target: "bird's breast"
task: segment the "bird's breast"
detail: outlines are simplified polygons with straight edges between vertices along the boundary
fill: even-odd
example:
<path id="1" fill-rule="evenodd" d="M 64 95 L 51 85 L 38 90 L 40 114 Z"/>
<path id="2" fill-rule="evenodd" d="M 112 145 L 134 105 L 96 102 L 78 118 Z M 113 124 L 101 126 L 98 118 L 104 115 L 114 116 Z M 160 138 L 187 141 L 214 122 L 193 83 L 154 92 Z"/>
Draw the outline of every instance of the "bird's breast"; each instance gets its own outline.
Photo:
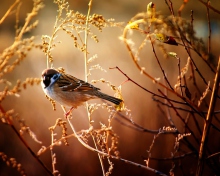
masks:
<path id="1" fill-rule="evenodd" d="M 88 92 L 70 91 L 65 91 L 61 90 L 61 88 L 56 85 L 56 83 L 44 89 L 45 94 L 47 95 L 54 100 L 60 104 L 69 107 L 73 107 L 75 108 L 79 106 L 90 99 L 96 98 L 96 97 L 92 95 Z"/>

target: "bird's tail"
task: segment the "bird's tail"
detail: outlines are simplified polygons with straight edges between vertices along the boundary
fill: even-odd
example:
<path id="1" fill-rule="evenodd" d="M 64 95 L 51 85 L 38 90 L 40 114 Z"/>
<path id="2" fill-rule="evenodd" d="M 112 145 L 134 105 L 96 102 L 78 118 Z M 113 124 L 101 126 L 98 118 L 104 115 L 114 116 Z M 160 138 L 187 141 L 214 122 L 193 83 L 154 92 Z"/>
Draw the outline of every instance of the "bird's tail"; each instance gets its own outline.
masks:
<path id="1" fill-rule="evenodd" d="M 122 101 L 122 100 L 108 95 L 101 92 L 100 93 L 99 91 L 97 96 L 102 99 L 109 101 L 117 105 L 119 105 Z"/>

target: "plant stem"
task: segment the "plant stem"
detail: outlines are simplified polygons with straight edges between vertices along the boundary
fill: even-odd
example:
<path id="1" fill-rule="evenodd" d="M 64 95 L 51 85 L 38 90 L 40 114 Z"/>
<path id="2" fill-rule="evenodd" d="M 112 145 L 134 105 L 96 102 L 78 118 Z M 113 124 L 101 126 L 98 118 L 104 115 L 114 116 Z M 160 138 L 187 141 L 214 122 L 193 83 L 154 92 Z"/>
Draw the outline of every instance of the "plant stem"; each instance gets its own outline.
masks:
<path id="1" fill-rule="evenodd" d="M 208 136 L 212 120 L 214 110 L 216 102 L 216 100 L 218 92 L 220 76 L 219 77 L 220 71 L 220 56 L 219 58 L 217 69 L 217 71 L 215 77 L 212 93 L 207 116 L 205 121 L 202 138 L 201 140 L 199 154 L 198 164 L 197 167 L 196 176 L 201 176 L 203 171 L 205 150 L 206 148 Z"/>
<path id="2" fill-rule="evenodd" d="M 85 80 L 87 83 L 88 79 L 88 75 L 87 70 L 88 70 L 87 66 L 88 62 L 87 64 L 88 58 L 87 46 L 88 38 L 88 23 L 91 10 L 92 4 L 92 0 L 90 0 L 88 5 L 88 9 L 86 21 L 85 36 L 85 47 L 84 58 Z M 103 176 L 105 176 L 105 171 L 103 161 L 100 154 L 98 152 L 98 155 L 100 162 L 102 170 Z M 91 115 L 88 109 L 88 104 L 86 101 L 86 108 L 89 120 L 90 125 L 91 127 Z M 96 142 L 94 137 L 92 134 L 92 138 L 96 149 L 98 150 Z"/>

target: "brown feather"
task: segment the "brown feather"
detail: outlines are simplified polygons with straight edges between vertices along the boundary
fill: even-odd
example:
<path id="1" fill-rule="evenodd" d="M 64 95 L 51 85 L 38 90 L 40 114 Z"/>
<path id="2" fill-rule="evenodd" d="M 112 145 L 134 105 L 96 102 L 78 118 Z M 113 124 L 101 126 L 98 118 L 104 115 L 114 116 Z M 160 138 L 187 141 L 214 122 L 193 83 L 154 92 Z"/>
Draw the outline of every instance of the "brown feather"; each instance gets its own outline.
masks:
<path id="1" fill-rule="evenodd" d="M 82 80 L 78 79 L 71 75 L 66 74 L 62 74 L 59 79 L 63 81 L 59 81 L 59 87 L 61 87 L 61 90 L 64 91 L 86 91 L 95 90 L 99 90 L 101 89 L 97 88 L 90 84 Z"/>

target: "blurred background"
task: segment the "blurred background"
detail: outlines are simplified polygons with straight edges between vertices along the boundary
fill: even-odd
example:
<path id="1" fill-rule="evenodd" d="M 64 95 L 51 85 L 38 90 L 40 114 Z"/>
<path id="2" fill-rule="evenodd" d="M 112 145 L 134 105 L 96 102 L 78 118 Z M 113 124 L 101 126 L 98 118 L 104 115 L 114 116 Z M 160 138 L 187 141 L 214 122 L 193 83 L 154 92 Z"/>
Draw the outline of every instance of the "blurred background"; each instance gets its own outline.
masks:
<path id="1" fill-rule="evenodd" d="M 89 58 L 96 54 L 98 57 L 91 65 L 99 64 L 108 72 L 103 72 L 99 70 L 94 70 L 87 80 L 89 81 L 103 78 L 117 86 L 127 79 L 120 72 L 115 69 L 109 71 L 109 67 L 113 67 L 117 66 L 135 81 L 144 87 L 152 91 L 156 92 L 158 88 L 153 82 L 141 74 L 132 61 L 124 44 L 119 38 L 123 32 L 123 28 L 117 27 L 106 27 L 100 33 L 97 29 L 93 29 L 93 33 L 98 36 L 99 43 L 95 43 L 90 37 L 88 43 Z M 29 86 L 20 92 L 20 97 L 11 96 L 3 101 L 2 105 L 5 110 L 13 109 L 20 118 L 25 120 L 26 125 L 36 134 L 38 140 L 42 141 L 41 145 L 32 140 L 30 136 L 26 134 L 23 137 L 31 148 L 36 153 L 42 146 L 49 146 L 51 142 L 51 136 L 48 128 L 55 124 L 57 118 L 63 118 L 63 112 L 58 103 L 57 110 L 53 111 L 51 104 L 45 97 L 40 85 L 31 87 Z M 57 162 L 56 167 L 61 175 L 102 175 L 101 168 L 97 154 L 88 150 L 79 143 L 76 138 L 70 138 L 68 141 L 70 145 L 66 146 L 62 145 L 53 147 L 56 154 Z M 158 110 L 157 103 L 152 100 L 152 95 L 142 90 L 130 82 L 128 82 L 122 85 L 122 93 L 126 107 L 131 110 L 131 114 L 133 121 L 148 129 L 155 130 L 168 125 L 166 118 L 162 112 Z M 143 157 L 147 157 L 147 152 L 155 135 L 128 128 L 117 121 L 113 120 L 112 125 L 114 130 L 119 137 L 119 147 L 120 157 L 145 165 Z M 45 171 L 24 146 L 8 125 L 0 123 L 0 152 L 4 152 L 9 157 L 16 158 L 22 165 L 28 175 L 48 175 Z M 63 67 L 67 73 L 71 74 L 80 79 L 84 79 L 84 57 L 83 53 L 74 48 L 73 40 L 63 32 L 59 32 L 56 41 L 61 41 L 52 52 L 54 60 L 54 68 Z M 113 18 L 117 22 L 123 22 L 125 26 L 133 16 L 140 12 L 144 12 L 149 1 L 123 0 L 120 1 L 112 0 L 106 1 L 93 1 L 91 13 L 101 14 L 107 19 Z M 46 67 L 46 56 L 41 50 L 35 49 L 28 53 L 27 58 L 20 63 L 13 72 L 9 73 L 6 78 L 14 85 L 19 78 L 22 82 L 28 77 L 41 77 L 41 73 Z M 39 20 L 39 25 L 26 36 L 36 36 L 36 43 L 42 43 L 41 39 L 42 35 L 47 35 L 51 36 L 57 13 L 57 6 L 51 1 L 44 1 L 45 6 L 35 18 Z M 205 43 L 207 43 L 208 31 L 207 22 L 206 7 L 197 1 L 189 1 L 186 5 L 182 12 L 182 17 L 190 20 L 191 9 L 194 11 L 194 28 L 198 37 L 202 37 Z M 147 43 L 140 55 L 140 63 L 151 76 L 162 79 L 162 74 L 158 66 L 150 43 Z M 13 43 L 15 35 L 15 14 L 12 13 L 0 26 L 0 50 L 1 52 Z M 171 153 L 174 145 L 175 137 L 168 135 L 161 135 L 155 142 L 151 155 L 152 157 L 165 158 L 171 157 Z M 212 29 L 211 50 L 216 59 L 219 57 L 220 19 L 219 15 L 210 10 L 211 22 Z M 152 173 L 134 166 L 126 164 L 117 160 L 112 160 L 114 164 L 113 175 L 153 175 Z M 178 75 L 177 60 L 171 59 L 164 59 L 162 54 L 157 48 L 156 51 L 163 67 L 172 85 L 176 84 Z M 88 129 L 89 125 L 86 110 L 84 105 L 73 111 L 73 117 L 72 122 L 77 131 L 84 129 Z M 100 123 L 107 124 L 108 114 L 106 110 L 101 108 L 93 114 L 94 124 L 94 128 L 100 128 Z M 168 174 L 172 166 L 172 161 L 159 161 L 151 160 L 149 166 L 165 173 Z M 88 0 L 75 0 L 69 2 L 71 10 L 78 11 L 86 15 L 88 8 Z M 20 13 L 20 23 L 23 24 L 27 13 L 29 13 L 32 7 L 32 1 L 23 0 Z M 183 47 L 167 46 L 167 50 L 178 53 L 183 67 L 186 62 L 188 57 Z M 180 163 L 186 167 L 190 168 L 184 174 L 193 176 L 197 162 L 196 157 L 189 162 L 187 157 Z M 0 176 L 13 175 L 20 175 L 15 170 L 8 166 L 0 159 Z M 207 80 L 213 81 L 214 77 L 212 73 L 208 74 L 209 70 L 201 59 L 195 55 L 195 61 L 201 68 Z M 166 1 L 155 0 L 156 10 L 165 16 L 171 14 L 165 2 Z M 52 170 L 50 152 L 49 150 L 39 157 L 45 165 Z M 14 0 L 2 0 L 1 5 L 0 16 L 2 17 Z M 114 92 L 105 84 L 98 83 L 94 86 L 101 88 L 101 91 L 113 96 Z M 142 34 L 133 32 L 132 39 L 136 43 L 135 47 L 138 47 L 140 43 L 144 38 Z M 182 4 L 182 1 L 173 1 L 174 13 L 177 15 L 178 10 Z M 172 112 L 173 118 L 180 130 L 183 125 L 176 119 L 174 111 Z M 211 1 L 211 5 L 220 10 L 220 4 L 216 1 Z M 198 80 L 198 84 L 205 90 L 205 85 Z M 220 148 L 220 143 L 216 138 L 216 148 Z M 61 131 L 57 130 L 57 140 L 61 135 Z M 15 126 L 19 129 L 18 121 L 14 120 Z M 99 100 L 95 100 L 96 103 L 103 103 Z M 213 173 L 207 168 L 207 173 Z M 69 134 L 73 133 L 68 128 Z M 88 143 L 92 145 L 92 140 Z M 106 161 L 106 171 L 108 169 Z M 215 140 L 214 136 L 211 140 Z"/>

